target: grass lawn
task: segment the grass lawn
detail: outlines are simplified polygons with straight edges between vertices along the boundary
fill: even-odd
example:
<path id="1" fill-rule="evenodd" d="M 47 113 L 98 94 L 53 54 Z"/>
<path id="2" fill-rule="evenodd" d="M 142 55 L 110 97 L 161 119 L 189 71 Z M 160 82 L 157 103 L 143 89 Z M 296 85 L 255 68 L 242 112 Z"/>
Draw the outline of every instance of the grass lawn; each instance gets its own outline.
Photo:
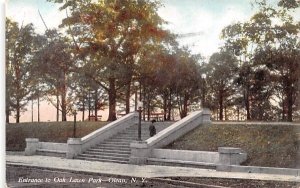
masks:
<path id="1" fill-rule="evenodd" d="M 205 125 L 198 128 L 187 134 L 165 148 L 187 150 L 217 151 L 219 147 L 223 146 L 230 147 L 239 147 L 248 153 L 248 160 L 242 165 L 294 168 L 296 164 L 297 151 L 298 149 L 296 132 L 293 126 L 285 125 L 251 125 L 241 124 L 237 125 L 229 124 L 214 124 L 210 125 Z M 8 124 L 6 126 L 6 151 L 24 151 L 26 145 L 25 140 L 27 138 L 38 138 L 42 141 L 47 142 L 58 142 L 65 143 L 69 137 L 73 137 L 73 122 L 45 122 L 41 123 L 30 123 Z M 77 137 L 82 137 L 99 128 L 107 124 L 109 122 L 77 122 Z"/>
<path id="2" fill-rule="evenodd" d="M 73 137 L 73 122 L 39 122 L 41 123 L 35 122 L 31 123 L 6 124 L 6 151 L 24 151 L 26 145 L 25 138 L 39 138 L 40 141 L 47 142 L 53 142 L 66 143 L 68 138 Z M 82 137 L 88 134 L 97 129 L 102 127 L 109 122 L 76 122 L 76 137 Z"/>
<path id="3" fill-rule="evenodd" d="M 257 166 L 280 167 L 290 168 L 294 168 L 296 165 L 297 149 L 298 151 L 297 139 L 294 126 L 284 125 L 249 125 L 243 124 L 239 125 L 223 124 L 214 124 L 210 125 L 206 125 L 198 128 L 166 147 L 170 149 L 191 150 L 217 151 L 218 147 L 224 146 L 229 147 L 239 147 L 248 153 L 248 160 L 242 165 Z"/>

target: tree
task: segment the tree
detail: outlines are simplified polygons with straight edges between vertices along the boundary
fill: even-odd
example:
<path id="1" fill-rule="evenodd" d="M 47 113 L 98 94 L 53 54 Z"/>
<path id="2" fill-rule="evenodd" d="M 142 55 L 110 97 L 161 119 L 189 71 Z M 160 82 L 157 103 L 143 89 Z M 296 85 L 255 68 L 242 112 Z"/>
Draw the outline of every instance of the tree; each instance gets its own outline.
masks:
<path id="1" fill-rule="evenodd" d="M 209 83 L 211 88 L 213 92 L 210 94 L 214 96 L 214 101 L 216 101 L 219 111 L 219 119 L 223 121 L 224 113 L 224 109 L 232 105 L 233 97 L 236 91 L 236 87 L 234 82 L 236 78 L 236 73 L 238 69 L 237 65 L 237 61 L 235 57 L 231 53 L 227 51 L 221 50 L 221 51 L 213 54 L 210 58 L 209 62 L 206 66 L 207 73 L 207 77 L 211 80 Z M 225 112 L 226 115 L 226 109 Z"/>
<path id="2" fill-rule="evenodd" d="M 255 98 L 264 101 L 268 100 L 273 97 L 278 90 L 282 89 L 281 100 L 278 102 L 281 106 L 284 120 L 292 121 L 293 117 L 292 118 L 298 91 L 295 86 L 298 81 L 299 65 L 297 58 L 298 54 L 296 46 L 299 41 L 298 36 L 300 29 L 299 23 L 295 22 L 289 13 L 300 5 L 298 1 L 292 0 L 282 0 L 278 1 L 277 7 L 266 3 L 265 0 L 257 1 L 258 8 L 258 12 L 254 14 L 248 22 L 235 24 L 227 27 L 223 30 L 223 37 L 225 38 L 227 47 L 235 52 L 236 55 L 241 58 L 242 66 L 246 72 L 245 77 L 242 81 L 245 95 L 245 104 L 247 112 L 247 119 L 251 118 L 250 113 L 251 107 L 260 108 L 260 106 L 255 106 L 255 103 L 249 101 Z M 281 85 L 281 88 L 275 87 L 276 91 L 272 92 L 272 88 L 268 86 L 269 79 L 264 78 L 273 78 L 273 86 Z M 259 77 L 263 78 L 259 82 L 261 88 L 250 89 L 256 86 Z M 270 104 L 264 104 L 270 106 Z"/>
<path id="3" fill-rule="evenodd" d="M 71 75 L 75 70 L 75 63 L 72 58 L 72 53 L 70 45 L 69 46 L 70 41 L 56 30 L 49 30 L 45 32 L 48 39 L 47 45 L 36 53 L 36 61 L 39 62 L 38 67 L 39 72 L 42 79 L 41 80 L 45 86 L 45 92 L 49 97 L 46 99 L 56 107 L 57 111 L 57 122 L 60 110 L 62 114 L 61 121 L 66 121 L 66 119 L 69 107 L 68 106 L 72 97 L 71 96 L 69 88 L 72 81 L 71 79 Z M 55 103 L 52 96 L 56 96 L 56 101 Z"/>
<path id="4" fill-rule="evenodd" d="M 9 122 L 9 116 L 11 111 L 16 111 L 16 123 L 20 122 L 21 111 L 22 111 L 28 102 L 28 98 L 30 94 L 30 90 L 29 87 L 31 83 L 31 74 L 30 70 L 33 44 L 33 40 L 35 35 L 33 25 L 29 24 L 24 26 L 22 25 L 19 27 L 17 23 L 9 19 L 6 19 L 6 79 L 7 77 L 6 84 L 6 122 Z"/>
<path id="5" fill-rule="evenodd" d="M 65 2 L 60 10 L 65 10 L 70 9 L 71 13 L 70 17 L 63 20 L 62 26 L 72 27 L 71 32 L 75 37 L 72 39 L 78 38 L 77 46 L 80 56 L 88 57 L 88 63 L 94 64 L 89 66 L 94 67 L 96 74 L 91 75 L 87 75 L 95 80 L 101 87 L 107 91 L 109 100 L 109 114 L 108 121 L 116 120 L 116 107 L 117 91 L 124 86 L 124 78 L 131 78 L 130 72 L 126 75 L 120 71 L 125 69 L 129 70 L 133 63 L 137 63 L 137 54 L 142 45 L 147 42 L 152 42 L 158 38 L 163 37 L 164 33 L 159 27 L 162 22 L 156 11 L 158 7 L 158 3 L 154 1 L 143 0 L 137 1 L 131 1 L 127 0 L 121 1 L 112 1 L 106 0 L 95 3 L 91 0 L 81 1 L 76 0 Z M 49 0 L 58 3 L 64 3 L 61 0 Z M 129 87 L 131 79 L 128 79 L 127 87 Z M 81 32 L 76 33 L 77 30 Z"/>

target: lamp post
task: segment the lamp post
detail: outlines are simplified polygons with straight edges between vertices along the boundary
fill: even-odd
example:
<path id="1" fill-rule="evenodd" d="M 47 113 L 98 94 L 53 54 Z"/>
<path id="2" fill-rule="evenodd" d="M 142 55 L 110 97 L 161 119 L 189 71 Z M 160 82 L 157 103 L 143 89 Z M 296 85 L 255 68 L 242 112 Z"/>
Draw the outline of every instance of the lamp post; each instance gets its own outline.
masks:
<path id="1" fill-rule="evenodd" d="M 205 105 L 205 84 L 206 74 L 202 74 L 201 76 L 202 80 L 202 108 L 203 108 L 207 107 Z"/>
<path id="2" fill-rule="evenodd" d="M 137 91 L 139 86 L 139 82 L 137 81 L 134 82 L 135 90 L 135 111 L 137 111 Z"/>
<path id="3" fill-rule="evenodd" d="M 76 138 L 76 116 L 77 114 L 76 109 L 73 113 L 74 117 L 73 131 L 73 138 Z"/>
<path id="4" fill-rule="evenodd" d="M 138 101 L 137 106 L 138 110 L 137 110 L 139 114 L 138 121 L 138 141 L 142 141 L 141 136 L 141 116 L 143 104 L 141 101 Z"/>

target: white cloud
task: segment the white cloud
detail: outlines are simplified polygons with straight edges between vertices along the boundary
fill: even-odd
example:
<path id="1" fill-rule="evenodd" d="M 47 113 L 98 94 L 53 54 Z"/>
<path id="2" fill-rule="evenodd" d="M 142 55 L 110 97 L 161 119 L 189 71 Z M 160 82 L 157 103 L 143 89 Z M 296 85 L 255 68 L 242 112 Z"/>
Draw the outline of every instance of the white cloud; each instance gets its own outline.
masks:
<path id="1" fill-rule="evenodd" d="M 250 16 L 251 12 L 244 12 L 236 6 L 229 5 L 220 12 L 215 12 L 207 10 L 202 8 L 196 7 L 188 7 L 189 10 L 183 9 L 179 9 L 179 7 L 175 7 L 171 6 L 165 7 L 158 13 L 166 20 L 171 22 L 171 26 L 167 26 L 166 28 L 171 30 L 174 33 L 184 33 L 203 32 L 203 34 L 201 35 L 179 39 L 180 45 L 188 45 L 193 53 L 200 53 L 206 57 L 219 50 L 218 49 L 223 43 L 220 38 L 221 30 L 226 26 L 233 23 L 246 21 Z"/>
<path id="2" fill-rule="evenodd" d="M 19 5 L 16 5 L 12 6 L 7 6 L 7 11 L 6 9 L 7 17 L 8 17 L 17 22 L 21 25 L 22 23 L 25 24 L 33 23 L 34 26 L 37 33 L 44 33 L 45 29 L 45 27 L 40 17 L 38 12 L 39 8 L 37 7 L 32 6 L 28 5 L 29 6 Z M 65 14 L 64 14 L 58 10 L 57 6 L 53 6 L 55 7 L 49 11 L 45 12 L 44 12 L 40 10 L 42 16 L 48 28 L 57 28 L 61 21 L 65 16 Z"/>
<path id="3" fill-rule="evenodd" d="M 165 25 L 166 29 L 173 30 L 175 29 L 176 30 L 180 24 L 181 25 L 183 23 L 183 19 L 182 15 L 179 11 L 177 7 L 171 6 L 167 6 L 169 7 L 162 7 L 158 10 L 158 14 L 168 23 Z"/>

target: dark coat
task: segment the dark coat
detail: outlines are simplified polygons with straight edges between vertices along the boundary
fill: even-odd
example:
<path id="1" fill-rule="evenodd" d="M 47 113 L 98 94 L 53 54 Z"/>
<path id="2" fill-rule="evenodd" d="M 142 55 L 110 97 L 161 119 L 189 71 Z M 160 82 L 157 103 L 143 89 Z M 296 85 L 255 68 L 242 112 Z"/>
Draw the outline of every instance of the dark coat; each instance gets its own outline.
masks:
<path id="1" fill-rule="evenodd" d="M 156 133 L 156 129 L 154 125 L 152 123 L 149 127 L 150 137 L 154 136 Z"/>

